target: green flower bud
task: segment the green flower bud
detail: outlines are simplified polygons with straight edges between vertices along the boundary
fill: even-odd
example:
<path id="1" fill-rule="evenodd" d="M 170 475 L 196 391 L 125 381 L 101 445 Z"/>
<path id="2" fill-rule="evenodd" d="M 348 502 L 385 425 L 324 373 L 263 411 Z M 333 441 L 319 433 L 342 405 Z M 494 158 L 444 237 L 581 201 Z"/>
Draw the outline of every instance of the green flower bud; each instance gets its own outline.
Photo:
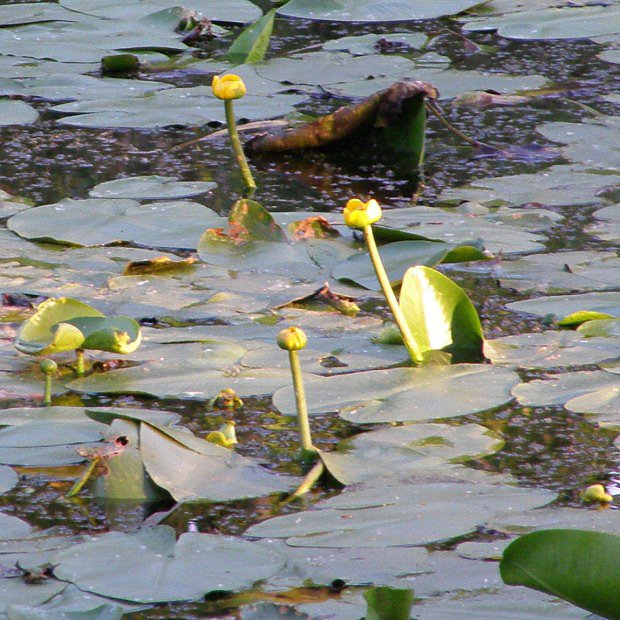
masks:
<path id="1" fill-rule="evenodd" d="M 51 359 L 45 359 L 40 362 L 40 367 L 42 371 L 46 374 L 50 374 L 55 373 L 58 369 L 57 363 Z"/>
<path id="2" fill-rule="evenodd" d="M 277 338 L 277 343 L 280 348 L 289 351 L 296 351 L 304 348 L 307 343 L 307 338 L 303 330 L 297 327 L 293 326 L 284 329 L 280 332 Z"/>

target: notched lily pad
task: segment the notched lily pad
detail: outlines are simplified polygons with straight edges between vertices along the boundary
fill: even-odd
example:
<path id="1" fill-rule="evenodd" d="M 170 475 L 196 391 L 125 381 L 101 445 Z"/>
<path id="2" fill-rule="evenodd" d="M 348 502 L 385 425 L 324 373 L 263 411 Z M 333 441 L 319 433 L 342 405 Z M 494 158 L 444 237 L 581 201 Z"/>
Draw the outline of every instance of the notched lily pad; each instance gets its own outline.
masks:
<path id="1" fill-rule="evenodd" d="M 341 417 L 357 424 L 388 422 L 410 422 L 453 417 L 481 411 L 498 406 L 511 399 L 510 391 L 519 381 L 518 375 L 512 371 L 485 365 L 460 364 L 449 366 L 432 366 L 369 371 L 327 377 L 313 378 L 305 382 L 309 413 L 324 413 L 339 410 Z M 273 403 L 283 414 L 292 415 L 296 412 L 294 393 L 291 387 L 285 387 L 274 393 Z"/>
<path id="2" fill-rule="evenodd" d="M 184 533 L 177 542 L 173 529 L 166 526 L 159 526 L 154 528 L 146 528 L 131 534 L 112 532 L 87 542 L 56 553 L 52 558 L 58 578 L 75 584 L 83 590 L 112 598 L 135 602 L 150 603 L 199 600 L 211 591 L 237 591 L 251 587 L 254 583 L 275 574 L 284 564 L 285 558 L 278 553 L 244 540 L 228 537 L 196 533 Z"/>
<path id="3" fill-rule="evenodd" d="M 90 190 L 89 195 L 94 198 L 120 198 L 141 200 L 176 199 L 191 197 L 203 194 L 214 188 L 216 184 L 212 182 L 186 181 L 180 181 L 175 177 L 167 177 L 156 175 L 130 177 L 101 183 Z"/>

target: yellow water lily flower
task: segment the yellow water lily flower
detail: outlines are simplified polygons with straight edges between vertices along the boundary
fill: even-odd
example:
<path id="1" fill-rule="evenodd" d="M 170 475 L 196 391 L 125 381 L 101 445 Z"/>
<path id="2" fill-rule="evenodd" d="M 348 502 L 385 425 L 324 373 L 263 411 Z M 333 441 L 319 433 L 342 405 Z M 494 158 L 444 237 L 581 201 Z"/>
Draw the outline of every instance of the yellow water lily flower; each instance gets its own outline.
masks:
<path id="1" fill-rule="evenodd" d="M 609 503 L 613 501 L 613 497 L 607 493 L 605 487 L 601 484 L 593 484 L 586 488 L 580 495 L 581 501 L 588 502 Z"/>
<path id="2" fill-rule="evenodd" d="M 381 219 L 382 215 L 381 208 L 377 201 L 372 199 L 365 203 L 359 199 L 355 198 L 349 200 L 346 205 L 343 213 L 345 224 L 352 228 L 362 229 L 366 226 L 370 225 Z"/>
<path id="3" fill-rule="evenodd" d="M 232 74 L 227 74 L 220 77 L 218 76 L 214 76 L 211 84 L 213 94 L 218 98 L 222 100 L 232 100 L 242 98 L 246 93 L 246 87 L 243 81 L 238 75 Z"/>
<path id="4" fill-rule="evenodd" d="M 277 344 L 282 349 L 290 351 L 296 351 L 304 348 L 307 343 L 307 338 L 305 333 L 302 329 L 292 326 L 282 330 L 277 337 Z"/>

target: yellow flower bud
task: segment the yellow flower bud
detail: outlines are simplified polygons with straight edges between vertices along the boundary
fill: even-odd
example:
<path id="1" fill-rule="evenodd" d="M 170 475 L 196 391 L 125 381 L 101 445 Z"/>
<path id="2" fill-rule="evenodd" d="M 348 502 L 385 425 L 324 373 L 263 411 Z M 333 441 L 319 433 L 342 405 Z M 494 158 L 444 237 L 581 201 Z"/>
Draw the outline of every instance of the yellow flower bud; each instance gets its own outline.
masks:
<path id="1" fill-rule="evenodd" d="M 300 328 L 292 326 L 284 329 L 280 332 L 277 338 L 277 343 L 280 348 L 289 351 L 296 351 L 304 348 L 307 343 L 307 338 L 304 332 Z"/>
<path id="2" fill-rule="evenodd" d="M 213 94 L 218 98 L 222 100 L 232 100 L 242 98 L 246 93 L 246 88 L 242 79 L 238 76 L 234 74 L 226 74 L 221 77 L 217 76 L 214 76 L 211 84 Z"/>
<path id="3" fill-rule="evenodd" d="M 606 493 L 605 487 L 601 484 L 593 484 L 588 487 L 581 493 L 580 498 L 585 502 L 591 502 L 608 503 L 612 502 L 613 498 L 610 494 Z"/>
<path id="4" fill-rule="evenodd" d="M 380 220 L 382 215 L 380 206 L 376 200 L 372 199 L 365 203 L 358 199 L 354 198 L 349 200 L 344 210 L 344 220 L 346 225 L 352 228 L 356 228 L 361 229 Z"/>

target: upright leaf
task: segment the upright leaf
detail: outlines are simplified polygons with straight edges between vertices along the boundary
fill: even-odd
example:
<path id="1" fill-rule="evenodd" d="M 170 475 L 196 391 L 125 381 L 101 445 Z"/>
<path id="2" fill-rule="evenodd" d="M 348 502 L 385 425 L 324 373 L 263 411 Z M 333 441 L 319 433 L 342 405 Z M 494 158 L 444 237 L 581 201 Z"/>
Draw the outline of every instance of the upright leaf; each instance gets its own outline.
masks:
<path id="1" fill-rule="evenodd" d="M 70 320 L 80 317 L 104 317 L 102 313 L 86 304 L 75 299 L 67 298 L 50 298 L 39 305 L 35 314 L 22 324 L 15 339 L 15 347 L 21 352 L 33 355 L 43 355 L 73 350 L 83 345 L 84 336 L 79 327 L 69 324 Z"/>
<path id="2" fill-rule="evenodd" d="M 383 586 L 372 588 L 363 593 L 368 605 L 367 609 L 366 620 L 409 620 L 414 597 L 413 591 L 409 589 L 401 589 Z"/>
<path id="3" fill-rule="evenodd" d="M 275 9 L 272 9 L 259 19 L 244 30 L 232 44 L 228 52 L 227 57 L 230 62 L 234 64 L 254 63 L 263 60 L 268 49 L 273 27 L 275 15 Z"/>
<path id="4" fill-rule="evenodd" d="M 438 350 L 444 350 L 453 354 L 453 361 L 479 361 L 482 357 L 483 332 L 477 312 L 463 289 L 446 276 L 430 267 L 416 266 L 407 270 L 403 279 L 399 304 L 413 335 L 423 352 Z"/>
<path id="5" fill-rule="evenodd" d="M 605 533 L 583 530 L 558 530 L 537 531 L 518 538 L 505 549 L 500 566 L 501 577 L 507 585 L 521 585 L 557 596 L 604 618 L 617 620 L 620 616 L 620 536 Z"/>

